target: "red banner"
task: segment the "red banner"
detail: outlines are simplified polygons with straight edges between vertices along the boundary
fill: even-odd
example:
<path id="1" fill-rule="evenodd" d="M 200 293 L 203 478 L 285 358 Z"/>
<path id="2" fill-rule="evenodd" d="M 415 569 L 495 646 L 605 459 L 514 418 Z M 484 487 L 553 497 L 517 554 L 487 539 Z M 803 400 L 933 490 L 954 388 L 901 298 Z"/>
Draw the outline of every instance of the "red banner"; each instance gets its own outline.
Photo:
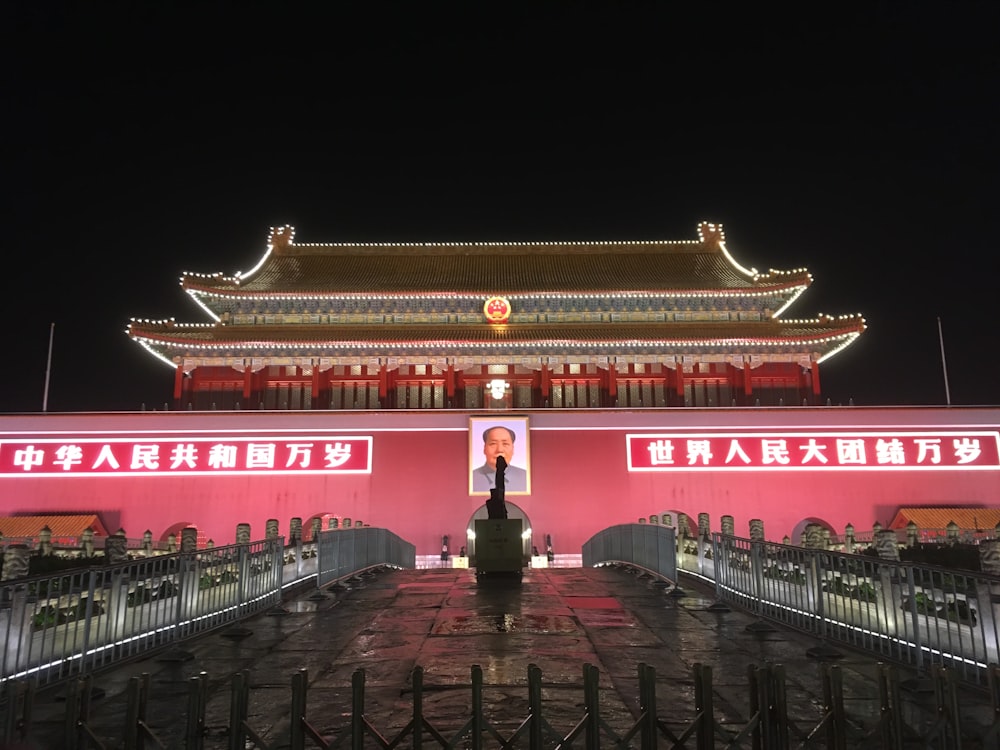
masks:
<path id="1" fill-rule="evenodd" d="M 114 437 L 49 438 L 4 440 L 0 445 L 0 476 L 104 476 L 123 475 L 133 477 L 139 475 L 162 476 L 238 474 L 346 474 L 371 473 L 372 437 L 366 436 L 297 435 L 200 436 L 194 437 L 130 438 Z"/>
<path id="2" fill-rule="evenodd" d="M 728 470 L 773 471 L 806 470 L 1000 470 L 1000 433 L 995 431 L 943 432 L 823 432 L 797 432 L 688 433 L 626 434 L 628 471 L 711 471 Z"/>

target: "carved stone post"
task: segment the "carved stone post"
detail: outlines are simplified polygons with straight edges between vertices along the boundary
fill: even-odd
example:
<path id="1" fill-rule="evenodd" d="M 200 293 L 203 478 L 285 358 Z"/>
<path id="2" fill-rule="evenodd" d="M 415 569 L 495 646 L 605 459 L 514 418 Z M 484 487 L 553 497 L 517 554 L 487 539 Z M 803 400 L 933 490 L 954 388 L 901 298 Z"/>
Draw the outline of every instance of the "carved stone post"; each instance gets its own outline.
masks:
<path id="1" fill-rule="evenodd" d="M 339 519 L 335 517 L 331 517 L 328 522 L 328 529 L 333 530 L 337 530 L 339 527 Z"/>
<path id="2" fill-rule="evenodd" d="M 848 523 L 845 527 L 844 540 L 845 540 L 844 544 L 845 552 L 849 554 L 854 554 L 855 550 L 855 536 L 853 524 Z"/>
<path id="3" fill-rule="evenodd" d="M 953 521 L 949 521 L 946 527 L 946 536 L 947 544 L 954 545 L 958 543 L 959 539 L 959 526 Z"/>
<path id="4" fill-rule="evenodd" d="M 265 539 L 270 540 L 277 539 L 279 536 L 279 523 L 277 519 L 267 519 L 265 527 Z"/>
<path id="5" fill-rule="evenodd" d="M 151 530 L 146 530 L 143 535 L 142 547 L 144 555 L 147 557 L 153 556 L 153 543 Z"/>
<path id="6" fill-rule="evenodd" d="M 320 533 L 322 529 L 322 519 L 319 517 L 314 517 L 311 522 L 311 538 L 314 543 L 318 542 Z"/>
<path id="7" fill-rule="evenodd" d="M 720 520 L 721 524 L 721 531 L 723 535 L 730 536 L 735 536 L 735 525 L 733 515 L 723 515 Z"/>
<path id="8" fill-rule="evenodd" d="M 804 542 L 803 546 L 810 549 L 822 549 L 824 546 L 822 536 L 822 528 L 819 524 L 811 523 L 806 526 L 803 534 L 804 538 Z"/>
<path id="9" fill-rule="evenodd" d="M 919 531 L 915 522 L 912 520 L 906 524 L 907 548 L 912 548 L 917 545 L 919 536 Z"/>
<path id="10" fill-rule="evenodd" d="M 4 649 L 3 666 L 8 673 L 13 673 L 27 666 L 32 636 L 32 613 L 34 606 L 28 607 L 28 586 L 23 584 L 9 586 L 10 597 L 0 602 L 0 641 Z M 3 581 L 14 580 L 8 576 L 8 557 L 11 547 L 7 547 L 4 554 Z M 25 545 L 12 545 L 23 549 L 26 553 L 31 551 Z M 27 574 L 27 564 L 23 575 Z"/>
<path id="11" fill-rule="evenodd" d="M 902 582 L 900 578 L 901 567 L 892 563 L 898 562 L 900 558 L 898 542 L 895 530 L 880 530 L 876 535 L 874 541 L 879 560 L 886 564 L 879 564 L 879 586 L 883 604 L 882 610 L 886 618 L 886 625 L 888 634 L 893 635 L 900 631 L 900 621 L 904 614 L 902 610 Z"/>
<path id="12" fill-rule="evenodd" d="M 94 529 L 87 527 L 81 534 L 81 549 L 84 558 L 93 558 L 95 550 L 94 543 Z"/>
<path id="13" fill-rule="evenodd" d="M 291 545 L 294 549 L 297 577 L 301 577 L 302 571 L 303 558 L 302 549 L 303 542 L 302 527 L 302 521 L 301 517 L 294 517 L 290 519 L 289 538 L 286 542 L 286 547 Z"/>
<path id="14" fill-rule="evenodd" d="M 663 513 L 661 519 L 662 525 L 669 526 L 673 526 L 673 522 L 672 515 L 668 513 Z"/>
<path id="15" fill-rule="evenodd" d="M 761 542 L 765 541 L 765 533 L 764 524 L 762 519 L 751 519 L 749 522 L 749 533 L 751 541 L 757 541 Z"/>
<path id="16" fill-rule="evenodd" d="M 710 530 L 710 518 L 708 513 L 701 511 L 698 515 L 698 535 L 697 539 L 698 561 L 698 570 L 700 574 L 706 575 L 706 558 L 709 554 L 711 549 Z"/>
<path id="17" fill-rule="evenodd" d="M 236 543 L 242 545 L 246 545 L 250 543 L 251 539 L 251 524 L 244 522 L 238 524 L 236 530 Z"/>
<path id="18" fill-rule="evenodd" d="M 127 537 L 122 533 L 117 533 L 106 538 L 105 543 L 105 562 L 108 564 L 116 564 L 124 562 L 128 559 L 127 548 Z"/>
<path id="19" fill-rule="evenodd" d="M 40 556 L 47 557 L 52 556 L 54 552 L 52 542 L 52 532 L 49 526 L 45 525 L 39 532 L 39 540 L 38 549 Z"/>
<path id="20" fill-rule="evenodd" d="M 678 513 L 678 534 L 681 539 L 686 539 L 691 537 L 689 518 L 685 513 Z"/>
<path id="21" fill-rule="evenodd" d="M 710 518 L 709 514 L 705 512 L 698 513 L 698 534 L 700 539 L 708 539 L 710 536 Z"/>
<path id="22" fill-rule="evenodd" d="M 197 539 L 198 531 L 196 527 L 187 527 L 182 529 L 180 551 L 183 553 L 192 553 L 197 551 Z"/>
<path id="23" fill-rule="evenodd" d="M 176 553 L 178 550 L 177 539 L 176 534 L 172 533 L 168 535 L 168 539 L 167 544 L 168 553 Z"/>
<path id="24" fill-rule="evenodd" d="M 2 576 L 0 576 L 0 580 L 5 581 L 10 581 L 27 577 L 29 573 L 31 550 L 26 544 L 11 544 L 4 551 Z"/>

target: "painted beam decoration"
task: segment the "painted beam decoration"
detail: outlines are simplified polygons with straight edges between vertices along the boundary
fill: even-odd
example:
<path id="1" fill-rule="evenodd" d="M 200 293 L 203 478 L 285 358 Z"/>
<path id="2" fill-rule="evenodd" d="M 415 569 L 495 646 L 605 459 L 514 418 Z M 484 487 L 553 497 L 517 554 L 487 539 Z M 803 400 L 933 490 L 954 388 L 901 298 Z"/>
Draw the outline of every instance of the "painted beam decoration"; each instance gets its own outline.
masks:
<path id="1" fill-rule="evenodd" d="M 904 431 L 882 432 L 845 431 L 789 431 L 785 432 L 677 432 L 626 435 L 627 460 L 629 472 L 696 471 L 895 470 L 995 470 L 1000 468 L 1000 431 Z"/>
<path id="2" fill-rule="evenodd" d="M 0 476 L 10 477 L 27 476 L 154 476 L 272 474 L 370 474 L 372 469 L 372 436 L 308 435 L 240 435 L 156 436 L 84 436 L 3 440 L 0 444 Z"/>

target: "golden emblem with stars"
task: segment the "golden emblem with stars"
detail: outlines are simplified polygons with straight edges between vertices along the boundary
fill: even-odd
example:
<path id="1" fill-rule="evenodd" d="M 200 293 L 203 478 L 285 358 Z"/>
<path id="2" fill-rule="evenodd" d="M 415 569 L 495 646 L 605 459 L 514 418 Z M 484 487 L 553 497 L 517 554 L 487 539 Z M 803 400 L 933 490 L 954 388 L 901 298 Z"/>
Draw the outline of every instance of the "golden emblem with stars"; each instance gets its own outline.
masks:
<path id="1" fill-rule="evenodd" d="M 503 297 L 497 296 L 493 296 L 486 300 L 483 310 L 485 316 L 490 323 L 505 323 L 509 318 L 511 311 L 510 301 Z"/>

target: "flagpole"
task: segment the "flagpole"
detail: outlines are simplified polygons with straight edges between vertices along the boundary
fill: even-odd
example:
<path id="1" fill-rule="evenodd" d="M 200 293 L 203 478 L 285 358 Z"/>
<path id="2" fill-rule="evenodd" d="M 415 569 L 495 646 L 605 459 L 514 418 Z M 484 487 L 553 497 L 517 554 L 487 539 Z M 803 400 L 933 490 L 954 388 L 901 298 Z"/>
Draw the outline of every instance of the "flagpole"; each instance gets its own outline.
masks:
<path id="1" fill-rule="evenodd" d="M 45 384 L 42 409 L 43 413 L 47 411 L 47 407 L 50 377 L 54 331 L 54 321 L 50 327 L 50 334 L 46 369 L 45 380 Z"/>
<path id="2" fill-rule="evenodd" d="M 946 399 L 946 403 L 949 407 L 951 404 L 946 362 L 945 357 L 941 319 L 939 315 L 937 319 L 943 373 Z"/>

